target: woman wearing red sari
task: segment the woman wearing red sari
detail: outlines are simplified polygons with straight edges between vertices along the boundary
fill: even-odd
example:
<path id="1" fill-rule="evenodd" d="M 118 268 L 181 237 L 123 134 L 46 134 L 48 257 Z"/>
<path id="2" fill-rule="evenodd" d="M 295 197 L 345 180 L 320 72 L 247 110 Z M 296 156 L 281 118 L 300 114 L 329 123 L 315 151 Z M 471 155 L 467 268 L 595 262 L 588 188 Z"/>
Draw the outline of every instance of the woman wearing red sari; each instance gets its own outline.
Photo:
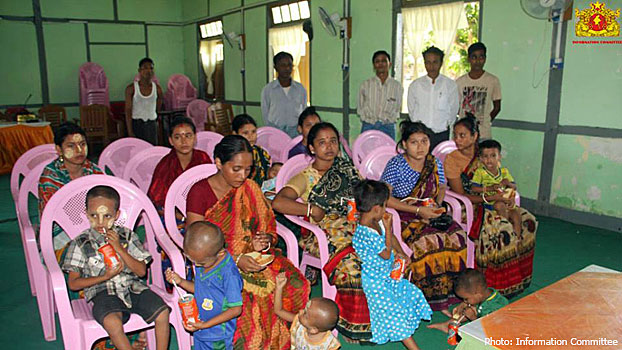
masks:
<path id="1" fill-rule="evenodd" d="M 274 215 L 258 185 L 248 177 L 253 167 L 252 147 L 246 139 L 237 135 L 228 135 L 215 147 L 214 156 L 218 172 L 207 179 L 197 182 L 190 190 L 187 200 L 187 225 L 197 221 L 208 221 L 220 227 L 225 235 L 226 247 L 235 260 L 244 281 L 242 314 L 237 321 L 237 329 L 234 336 L 234 349 L 274 349 L 285 350 L 290 348 L 290 335 L 288 325 L 274 313 L 273 292 L 275 288 L 275 276 L 281 272 L 285 272 L 289 282 L 284 291 L 283 300 L 283 307 L 287 310 L 295 313 L 304 308 L 309 298 L 310 288 L 309 283 L 300 272 L 279 250 L 273 248 L 277 240 Z M 266 250 L 275 256 L 274 261 L 266 267 L 259 266 L 253 259 L 245 254 L 256 250 L 256 246 Z"/>
<path id="2" fill-rule="evenodd" d="M 488 286 L 496 289 L 507 298 L 519 294 L 530 285 L 532 277 L 533 263 L 537 222 L 534 216 L 526 210 L 519 207 L 522 221 L 520 233 L 515 233 L 512 224 L 506 219 L 493 210 L 487 209 L 481 204 L 485 201 L 504 200 L 499 194 L 483 196 L 470 192 L 471 180 L 480 163 L 477 154 L 477 144 L 479 133 L 477 122 L 474 117 L 469 116 L 458 120 L 454 126 L 454 140 L 458 149 L 446 156 L 444 163 L 445 172 L 449 186 L 452 190 L 460 194 L 466 195 L 473 204 L 474 216 L 469 236 L 475 243 L 475 258 L 476 268 L 480 270 L 485 274 Z"/>

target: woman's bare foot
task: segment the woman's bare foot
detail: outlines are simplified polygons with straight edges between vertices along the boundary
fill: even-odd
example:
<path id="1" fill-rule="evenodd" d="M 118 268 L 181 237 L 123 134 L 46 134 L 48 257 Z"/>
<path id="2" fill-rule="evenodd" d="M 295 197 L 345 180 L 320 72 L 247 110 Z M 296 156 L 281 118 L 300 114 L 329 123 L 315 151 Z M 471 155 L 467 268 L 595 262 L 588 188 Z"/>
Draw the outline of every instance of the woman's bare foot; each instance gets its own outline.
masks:
<path id="1" fill-rule="evenodd" d="M 342 336 L 346 342 L 347 343 L 352 344 L 356 344 L 360 343 L 360 341 L 352 339 L 342 334 Z"/>
<path id="2" fill-rule="evenodd" d="M 434 323 L 427 326 L 427 328 L 441 330 L 439 331 L 447 332 L 448 330 L 448 322 L 449 324 L 448 320 L 447 322 L 438 323 Z"/>
<path id="3" fill-rule="evenodd" d="M 146 333 L 145 331 L 141 331 L 138 338 L 132 345 L 132 348 L 135 350 L 142 350 L 146 349 L 147 345 Z"/>
<path id="4" fill-rule="evenodd" d="M 447 309 L 442 309 L 444 310 L 440 310 L 442 314 L 443 314 L 448 317 L 451 318 L 452 316 L 451 312 Z"/>

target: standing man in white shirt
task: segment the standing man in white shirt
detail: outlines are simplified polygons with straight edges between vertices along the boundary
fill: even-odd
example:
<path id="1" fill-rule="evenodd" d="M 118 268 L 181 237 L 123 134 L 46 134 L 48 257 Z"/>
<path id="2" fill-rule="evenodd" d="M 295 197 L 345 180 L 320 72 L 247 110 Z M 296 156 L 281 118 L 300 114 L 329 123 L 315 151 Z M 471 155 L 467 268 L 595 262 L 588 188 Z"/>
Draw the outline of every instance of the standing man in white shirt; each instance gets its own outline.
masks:
<path id="1" fill-rule="evenodd" d="M 264 125 L 277 128 L 285 132 L 292 138 L 298 135 L 297 128 L 298 117 L 306 107 L 307 101 L 307 94 L 306 90 L 302 84 L 293 80 L 291 76 L 293 69 L 293 59 L 292 55 L 286 52 L 278 52 L 273 59 L 274 68 L 277 72 L 277 78 L 264 87 L 261 94 L 261 106 Z"/>
<path id="2" fill-rule="evenodd" d="M 457 84 L 451 79 L 439 73 L 442 66 L 444 55 L 443 51 L 432 45 L 423 52 L 424 63 L 427 74 L 413 81 L 409 87 L 407 100 L 409 116 L 412 122 L 421 121 L 434 132 L 430 139 L 430 150 L 433 150 L 435 146 L 441 142 L 448 140 L 450 135 L 449 130 L 450 126 L 456 121 L 459 107 L 459 96 Z"/>
<path id="3" fill-rule="evenodd" d="M 384 132 L 395 140 L 395 123 L 399 119 L 402 100 L 403 90 L 401 83 L 389 76 L 391 63 L 390 56 L 386 51 L 381 50 L 375 52 L 372 57 L 372 62 L 376 75 L 362 83 L 359 91 L 357 111 L 361 119 L 362 124 L 361 133 L 368 130 L 378 130 Z"/>
<path id="4" fill-rule="evenodd" d="M 153 81 L 154 71 L 154 64 L 152 60 L 146 57 L 140 60 L 138 71 L 140 76 L 139 80 L 134 82 L 126 87 L 125 94 L 125 108 L 127 132 L 129 137 L 136 137 L 145 140 L 153 145 L 157 145 L 157 111 L 161 109 L 163 95 L 161 87 Z"/>

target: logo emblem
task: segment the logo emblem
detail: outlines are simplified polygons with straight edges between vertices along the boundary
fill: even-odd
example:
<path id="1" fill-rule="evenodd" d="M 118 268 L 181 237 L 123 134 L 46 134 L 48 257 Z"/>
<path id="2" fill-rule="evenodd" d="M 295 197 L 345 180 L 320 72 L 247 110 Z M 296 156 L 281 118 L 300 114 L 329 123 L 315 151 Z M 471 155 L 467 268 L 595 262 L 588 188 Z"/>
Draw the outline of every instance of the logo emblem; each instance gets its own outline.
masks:
<path id="1" fill-rule="evenodd" d="M 598 1 L 591 3 L 589 9 L 580 10 L 575 8 L 575 16 L 577 20 L 575 23 L 575 32 L 577 37 L 612 37 L 620 35 L 620 25 L 617 20 L 620 15 L 620 8 L 615 11 L 607 8 L 605 4 Z"/>
<path id="2" fill-rule="evenodd" d="M 207 311 L 211 311 L 213 308 L 213 300 L 211 300 L 206 298 L 203 300 L 202 307 L 203 309 Z"/>

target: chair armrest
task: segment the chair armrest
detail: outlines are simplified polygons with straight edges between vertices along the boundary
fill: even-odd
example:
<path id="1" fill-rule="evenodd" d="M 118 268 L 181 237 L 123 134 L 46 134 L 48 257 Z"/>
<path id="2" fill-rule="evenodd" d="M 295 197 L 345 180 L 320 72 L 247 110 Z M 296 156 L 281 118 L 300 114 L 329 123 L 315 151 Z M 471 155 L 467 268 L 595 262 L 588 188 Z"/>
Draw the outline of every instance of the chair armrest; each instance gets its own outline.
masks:
<path id="1" fill-rule="evenodd" d="M 460 226 L 464 229 L 466 229 L 466 223 L 462 223 L 462 209 L 460 203 L 455 197 L 451 196 L 445 196 L 444 201 L 444 202 L 448 204 L 451 210 L 451 214 L 454 221 L 460 224 Z"/>
<path id="2" fill-rule="evenodd" d="M 393 223 L 392 224 L 392 229 L 393 233 L 397 239 L 402 249 L 407 256 L 411 256 L 413 252 L 411 248 L 403 241 L 401 234 L 401 220 L 399 215 L 397 211 L 391 208 L 387 208 L 386 211 L 392 214 Z"/>
<path id="3" fill-rule="evenodd" d="M 473 211 L 473 206 L 470 200 L 465 196 L 448 189 L 446 192 L 446 196 L 449 196 L 454 198 L 460 201 L 464 205 L 466 214 L 467 222 L 466 221 L 467 229 L 467 234 L 469 230 L 470 232 L 471 225 L 472 225 L 474 212 Z"/>
<path id="4" fill-rule="evenodd" d="M 281 224 L 282 223 L 276 222 L 277 230 L 277 234 L 282 237 L 286 244 L 287 252 L 288 259 L 293 263 L 296 268 L 298 268 L 300 263 L 299 257 L 298 246 L 298 242 L 296 237 L 288 228 Z"/>

